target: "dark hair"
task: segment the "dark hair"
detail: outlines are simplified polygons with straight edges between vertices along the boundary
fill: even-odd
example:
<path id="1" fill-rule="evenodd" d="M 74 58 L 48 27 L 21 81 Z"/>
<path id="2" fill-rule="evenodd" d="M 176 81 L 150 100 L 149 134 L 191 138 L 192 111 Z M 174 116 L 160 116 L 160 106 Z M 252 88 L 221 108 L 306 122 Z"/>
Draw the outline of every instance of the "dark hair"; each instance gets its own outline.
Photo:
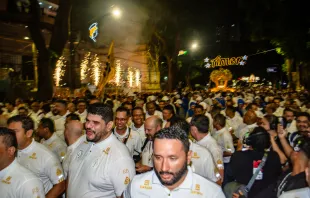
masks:
<path id="1" fill-rule="evenodd" d="M 59 103 L 65 106 L 67 106 L 67 102 L 64 100 L 56 100 L 55 103 Z"/>
<path id="2" fill-rule="evenodd" d="M 116 109 L 116 113 L 119 112 L 126 112 L 126 116 L 129 116 L 130 118 L 130 111 L 126 108 L 123 106 L 121 106 Z"/>
<path id="3" fill-rule="evenodd" d="M 167 105 L 163 107 L 163 110 L 167 110 L 170 111 L 171 114 L 172 112 L 173 116 L 175 114 L 174 109 L 172 105 Z"/>
<path id="4" fill-rule="evenodd" d="M 296 121 L 298 117 L 307 117 L 308 121 L 310 121 L 310 115 L 306 112 L 301 112 L 297 114 L 296 119 Z"/>
<path id="5" fill-rule="evenodd" d="M 264 152 L 266 148 L 267 149 L 270 148 L 271 143 L 270 140 L 270 136 L 266 130 L 262 127 L 256 127 L 249 135 L 246 139 L 246 144 L 252 146 L 253 149 L 259 152 Z"/>
<path id="6" fill-rule="evenodd" d="M 133 112 L 136 110 L 139 110 L 143 112 L 144 114 L 144 111 L 142 107 L 134 107 L 132 110 L 132 114 L 133 116 Z"/>
<path id="7" fill-rule="evenodd" d="M 12 147 L 12 146 L 16 148 L 17 148 L 18 145 L 16 136 L 14 131 L 5 127 L 0 127 L 0 136 L 3 136 L 4 137 L 3 140 L 4 145 L 8 148 L 8 147 Z"/>
<path id="8" fill-rule="evenodd" d="M 19 106 L 18 111 L 23 110 L 28 111 L 28 109 L 22 106 L 23 107 L 20 107 Z"/>
<path id="9" fill-rule="evenodd" d="M 104 103 L 110 106 L 112 109 L 114 106 L 114 104 L 112 100 L 108 100 Z"/>
<path id="10" fill-rule="evenodd" d="M 80 121 L 80 118 L 78 114 L 74 113 L 71 113 L 67 115 L 66 118 L 70 118 L 72 120 L 76 120 Z"/>
<path id="11" fill-rule="evenodd" d="M 212 110 L 210 112 L 212 118 L 217 114 L 219 114 L 220 113 L 222 109 L 221 108 L 217 106 L 213 106 Z"/>
<path id="12" fill-rule="evenodd" d="M 34 122 L 30 117 L 26 116 L 17 115 L 15 116 L 14 116 L 8 119 L 7 123 L 8 125 L 13 122 L 21 122 L 22 124 L 22 128 L 26 131 L 35 129 L 34 128 Z"/>
<path id="13" fill-rule="evenodd" d="M 274 115 L 265 115 L 264 117 L 269 123 L 271 131 L 272 130 L 277 130 L 278 121 L 278 117 Z"/>
<path id="14" fill-rule="evenodd" d="M 253 108 L 253 106 L 260 106 L 258 104 L 254 103 L 249 103 L 246 108 L 246 110 L 249 110 Z"/>
<path id="15" fill-rule="evenodd" d="M 88 103 L 84 100 L 78 100 L 76 104 L 78 105 L 80 103 L 85 103 L 86 106 L 87 104 Z"/>
<path id="16" fill-rule="evenodd" d="M 187 154 L 189 150 L 190 143 L 189 142 L 188 136 L 187 136 L 185 131 L 178 127 L 173 126 L 171 127 L 162 129 L 155 134 L 154 137 L 154 141 L 155 143 L 156 139 L 173 139 L 181 141 L 184 148 L 185 153 Z M 154 144 L 153 145 L 154 147 Z"/>
<path id="17" fill-rule="evenodd" d="M 283 114 L 286 112 L 292 112 L 295 117 L 295 113 L 296 114 L 294 110 L 290 108 L 285 108 L 283 112 Z"/>
<path id="18" fill-rule="evenodd" d="M 55 126 L 53 120 L 52 120 L 49 118 L 42 118 L 40 122 L 40 123 L 43 127 L 44 128 L 48 128 L 51 133 L 54 133 L 55 129 Z"/>
<path id="19" fill-rule="evenodd" d="M 47 113 L 48 112 L 50 112 L 51 108 L 50 109 L 50 104 L 44 104 L 42 107 L 43 111 Z"/>
<path id="20" fill-rule="evenodd" d="M 226 117 L 223 115 L 219 113 L 220 114 L 216 114 L 213 119 L 213 122 L 218 124 L 222 127 L 225 127 L 226 121 Z"/>
<path id="21" fill-rule="evenodd" d="M 125 105 L 131 105 L 133 108 L 133 104 L 130 102 L 126 102 L 122 103 L 123 108 Z"/>
<path id="22" fill-rule="evenodd" d="M 204 110 L 203 106 L 198 104 L 196 104 L 195 107 L 195 109 L 200 109 Z"/>
<path id="23" fill-rule="evenodd" d="M 170 127 L 174 126 L 177 127 L 181 128 L 184 132 L 185 130 L 187 137 L 190 130 L 190 126 L 186 121 L 186 120 L 182 118 L 177 116 L 173 116 L 169 121 L 170 121 Z"/>
<path id="24" fill-rule="evenodd" d="M 227 106 L 226 109 L 226 111 L 230 111 L 234 113 L 236 112 L 236 109 L 235 108 L 231 106 Z"/>
<path id="25" fill-rule="evenodd" d="M 146 107 L 151 104 L 153 104 L 156 108 L 156 105 L 154 101 L 150 101 L 146 103 Z"/>
<path id="26" fill-rule="evenodd" d="M 106 124 L 111 121 L 113 121 L 113 112 L 112 108 L 108 105 L 101 103 L 96 103 L 89 105 L 88 110 L 87 109 L 88 114 L 92 114 L 101 116 L 101 117 L 105 122 Z"/>
<path id="27" fill-rule="evenodd" d="M 197 128 L 200 133 L 208 133 L 209 131 L 209 118 L 207 116 L 203 115 L 196 115 L 198 116 L 193 116 L 190 124 L 196 127 L 197 127 Z"/>

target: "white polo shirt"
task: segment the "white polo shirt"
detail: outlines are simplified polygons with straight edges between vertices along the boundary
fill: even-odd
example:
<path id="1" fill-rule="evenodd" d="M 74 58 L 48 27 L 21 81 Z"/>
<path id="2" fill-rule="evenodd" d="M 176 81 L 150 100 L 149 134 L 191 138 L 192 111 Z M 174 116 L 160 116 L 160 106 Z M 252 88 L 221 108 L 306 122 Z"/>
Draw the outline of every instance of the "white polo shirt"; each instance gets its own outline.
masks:
<path id="1" fill-rule="evenodd" d="M 54 121 L 56 133 L 62 140 L 66 140 L 64 138 L 64 134 L 65 126 L 66 116 L 71 112 L 67 111 L 67 113 L 65 115 L 61 116 L 58 115 L 57 117 L 59 118 L 55 119 L 54 120 Z"/>
<path id="2" fill-rule="evenodd" d="M 72 155 L 75 149 L 81 144 L 86 141 L 87 141 L 86 139 L 86 135 L 82 135 L 78 140 L 77 138 L 77 141 L 71 145 L 67 147 L 67 151 L 62 162 L 63 170 L 64 170 L 65 178 L 67 178 L 68 173 L 69 169 L 69 165 L 72 157 Z"/>
<path id="3" fill-rule="evenodd" d="M 114 134 L 117 139 L 121 142 L 124 142 L 126 138 L 128 138 L 126 144 L 127 148 L 128 148 L 131 155 L 131 156 L 135 155 L 139 155 L 141 152 L 142 142 L 139 134 L 136 132 L 132 130 L 131 130 L 128 126 L 124 135 L 119 135 L 114 127 Z M 130 136 L 129 133 L 129 129 L 130 131 Z"/>
<path id="4" fill-rule="evenodd" d="M 230 133 L 227 129 L 226 127 L 225 127 L 220 130 L 216 131 L 213 136 L 213 137 L 217 142 L 218 146 L 219 145 L 223 152 L 229 152 L 234 153 L 235 151 L 234 144 L 233 146 L 233 141 L 232 137 Z M 223 157 L 224 164 L 225 163 L 229 163 L 230 161 L 231 156 L 226 156 L 228 157 Z"/>
<path id="5" fill-rule="evenodd" d="M 238 113 L 236 112 L 234 117 L 232 118 L 231 118 L 227 116 L 226 119 L 226 124 L 227 128 L 232 127 L 232 128 L 234 131 L 235 133 L 236 131 L 239 127 L 240 126 L 243 124 L 243 119 L 240 115 L 236 114 Z"/>
<path id="6" fill-rule="evenodd" d="M 81 122 L 84 123 L 85 123 L 87 115 L 87 110 L 83 110 L 85 111 L 81 113 L 79 113 L 79 111 L 74 112 L 78 115 L 79 115 L 80 119 Z"/>
<path id="7" fill-rule="evenodd" d="M 63 181 L 64 179 L 63 170 L 60 162 L 56 155 L 43 145 L 37 142 L 33 139 L 31 144 L 26 148 L 22 150 L 18 150 L 17 161 L 23 166 L 27 168 L 33 172 L 36 176 L 40 178 L 43 183 L 45 194 L 55 185 Z"/>
<path id="8" fill-rule="evenodd" d="M 0 172 L 0 181 L 1 179 L 0 186 L 0 196 L 4 198 L 38 198 L 36 197 L 44 198 L 45 196 L 43 185 L 40 179 L 33 173 L 19 164 L 16 159 L 11 163 L 11 164 L 2 170 Z"/>
<path id="9" fill-rule="evenodd" d="M 147 165 L 145 166 L 153 167 L 153 162 L 152 158 L 153 154 L 153 141 L 149 140 L 143 150 L 141 155 L 142 161 L 141 160 L 142 164 L 143 165 Z"/>
<path id="10" fill-rule="evenodd" d="M 223 152 L 219 145 L 217 143 L 215 139 L 208 133 L 204 138 L 199 141 L 195 142 L 198 144 L 208 149 L 211 153 L 213 157 L 215 163 L 218 169 L 224 169 L 223 158 Z"/>
<path id="11" fill-rule="evenodd" d="M 66 156 L 67 147 L 66 143 L 55 133 L 53 133 L 53 134 L 49 139 L 45 140 L 44 137 L 41 141 L 41 145 L 42 144 L 48 148 L 50 150 L 56 155 L 58 156 L 58 158 L 60 161 L 61 162 L 63 161 L 65 154 Z"/>
<path id="12" fill-rule="evenodd" d="M 175 189 L 171 191 L 167 188 L 163 186 L 154 171 L 154 170 L 141 174 L 135 176 L 132 181 L 124 192 L 124 198 L 144 198 L 148 197 L 161 198 L 196 198 L 200 197 L 207 198 L 226 198 L 222 191 L 221 187 L 214 183 L 192 172 L 191 168 L 188 166 L 188 171 L 185 179 L 181 185 Z"/>
<path id="13" fill-rule="evenodd" d="M 120 196 L 135 174 L 135 165 L 131 155 L 125 145 L 119 141 L 117 139 L 112 133 L 108 138 L 96 144 L 92 142 L 84 142 L 77 147 L 73 153 L 69 167 L 69 182 L 67 192 L 67 198 L 83 198 L 96 197 L 115 198 L 116 196 Z"/>
<path id="14" fill-rule="evenodd" d="M 137 132 L 139 135 L 141 140 L 142 146 L 144 142 L 146 138 L 146 136 L 144 127 L 144 123 L 140 128 L 136 128 L 134 125 L 134 123 L 132 123 L 130 128 L 132 129 L 130 130 Z"/>
<path id="15" fill-rule="evenodd" d="M 191 167 L 193 172 L 197 174 L 214 182 L 218 181 L 221 178 L 218 170 L 217 167 L 214 162 L 212 155 L 208 149 L 190 141 L 190 150 L 192 151 L 191 160 Z"/>

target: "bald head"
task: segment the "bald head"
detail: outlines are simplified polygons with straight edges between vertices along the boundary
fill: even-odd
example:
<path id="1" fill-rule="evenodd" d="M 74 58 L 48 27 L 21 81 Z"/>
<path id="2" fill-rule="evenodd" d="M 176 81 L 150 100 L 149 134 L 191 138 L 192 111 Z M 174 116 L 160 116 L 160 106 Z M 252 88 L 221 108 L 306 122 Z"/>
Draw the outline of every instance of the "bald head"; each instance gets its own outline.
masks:
<path id="1" fill-rule="evenodd" d="M 257 116 L 255 112 L 256 111 L 250 110 L 248 110 L 245 114 L 243 118 L 244 123 L 248 125 L 249 125 L 253 124 L 257 122 Z"/>
<path id="2" fill-rule="evenodd" d="M 152 139 L 156 132 L 158 132 L 162 127 L 163 122 L 162 119 L 157 116 L 152 116 L 148 118 L 145 121 L 144 126 L 145 128 L 145 132 L 149 139 Z"/>
<path id="3" fill-rule="evenodd" d="M 65 129 L 64 134 L 66 141 L 68 144 L 69 145 L 73 144 L 78 138 L 82 136 L 83 132 L 83 125 L 80 121 L 76 120 L 71 120 L 65 125 Z"/>

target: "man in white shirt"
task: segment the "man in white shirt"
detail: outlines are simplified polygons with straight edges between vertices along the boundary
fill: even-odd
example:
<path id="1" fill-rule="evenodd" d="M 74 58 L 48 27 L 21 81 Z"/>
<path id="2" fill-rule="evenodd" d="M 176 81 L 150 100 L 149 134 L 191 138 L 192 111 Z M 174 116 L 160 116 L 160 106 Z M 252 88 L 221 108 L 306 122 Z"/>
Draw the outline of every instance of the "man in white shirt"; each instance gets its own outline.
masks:
<path id="1" fill-rule="evenodd" d="M 173 108 L 173 106 L 169 105 L 165 105 L 167 106 L 164 106 L 162 114 L 163 114 L 163 129 L 166 125 L 166 124 L 169 120 L 170 119 L 174 116 L 175 116 L 175 112 Z"/>
<path id="2" fill-rule="evenodd" d="M 72 156 L 73 153 L 78 146 L 86 141 L 86 135 L 83 135 L 83 125 L 80 121 L 76 120 L 71 120 L 66 123 L 64 134 L 67 145 L 68 145 L 65 157 L 64 158 L 62 164 L 64 171 L 66 177 L 67 177 L 69 169 L 69 166 Z"/>
<path id="3" fill-rule="evenodd" d="M 22 116 L 27 116 L 31 118 L 34 122 L 34 129 L 36 130 L 38 126 L 39 122 L 38 118 L 34 115 L 33 114 L 29 114 L 29 112 L 27 108 L 23 106 L 19 108 L 18 109 L 18 114 Z"/>
<path id="4" fill-rule="evenodd" d="M 22 166 L 18 163 L 16 158 L 17 146 L 17 140 L 14 131 L 0 126 L 0 154 L 1 152 L 0 159 L 0 187 L 1 197 L 9 198 L 10 197 L 21 197 L 19 198 L 25 197 L 30 198 L 45 197 L 44 189 L 43 186 L 42 181 L 29 170 Z"/>
<path id="5" fill-rule="evenodd" d="M 146 138 L 146 136 L 144 128 L 144 116 L 145 118 L 144 112 L 142 107 L 134 107 L 132 111 L 132 119 L 131 130 L 137 132 L 139 134 L 141 141 L 142 145 L 143 144 Z"/>
<path id="6" fill-rule="evenodd" d="M 239 113 L 236 113 L 236 111 L 234 107 L 227 107 L 225 111 L 226 116 L 227 120 L 226 118 L 226 124 L 227 128 L 234 132 L 235 131 L 243 124 L 243 120 Z"/>
<path id="7" fill-rule="evenodd" d="M 18 116 L 11 117 L 8 121 L 8 128 L 13 130 L 16 134 L 18 145 L 18 149 L 17 160 L 21 165 L 30 170 L 38 177 L 40 178 L 43 183 L 45 193 L 47 197 L 58 197 L 64 192 L 65 188 L 64 178 L 63 171 L 61 164 L 56 155 L 49 150 L 45 146 L 41 144 L 36 142 L 32 139 L 33 129 L 34 124 L 32 118 L 16 115 Z"/>
<path id="8" fill-rule="evenodd" d="M 222 179 L 223 177 L 224 179 L 224 171 L 223 156 L 223 152 L 219 145 L 218 145 L 216 141 L 209 133 L 209 120 L 206 116 L 200 115 L 193 117 L 193 118 L 190 124 L 191 125 L 190 130 L 192 137 L 196 140 L 198 144 L 208 149 L 212 155 L 215 163 L 218 169 Z"/>
<path id="9" fill-rule="evenodd" d="M 121 106 L 116 110 L 115 123 L 115 127 L 113 131 L 113 132 L 117 139 L 126 145 L 128 149 L 132 156 L 136 155 L 140 155 L 141 152 L 142 142 L 139 134 L 131 129 L 132 128 L 127 127 L 127 123 L 129 118 L 129 110 Z"/>
<path id="10" fill-rule="evenodd" d="M 298 131 L 297 128 L 296 124 L 295 115 L 294 111 L 289 108 L 285 108 L 283 114 L 283 118 L 285 119 L 286 129 L 288 133 L 292 133 Z"/>
<path id="11" fill-rule="evenodd" d="M 7 102 L 5 103 L 6 111 L 3 112 L 3 115 L 5 115 L 9 118 L 14 116 L 17 115 L 18 115 L 18 109 L 13 106 L 15 105 L 11 102 Z"/>
<path id="12" fill-rule="evenodd" d="M 165 197 L 183 197 L 190 198 L 194 197 L 215 198 L 225 198 L 220 186 L 192 172 L 191 168 L 187 165 L 191 162 L 191 152 L 189 149 L 190 144 L 188 138 L 183 130 L 178 127 L 170 127 L 160 130 L 154 137 L 154 154 L 153 156 L 154 170 L 146 173 L 135 176 L 123 194 L 124 198 L 154 197 L 153 196 L 164 198 Z"/>
<path id="13" fill-rule="evenodd" d="M 82 123 L 84 123 L 86 119 L 87 113 L 86 106 L 86 102 L 83 100 L 79 100 L 81 101 L 78 101 L 77 105 L 77 109 L 78 109 L 75 113 L 79 115 Z"/>
<path id="14" fill-rule="evenodd" d="M 35 101 L 31 104 L 31 110 L 29 114 L 30 116 L 34 116 L 38 121 L 42 119 L 44 115 L 42 109 L 41 111 L 39 102 Z"/>
<path id="15" fill-rule="evenodd" d="M 277 116 L 278 117 L 282 117 L 283 115 L 284 108 L 280 106 L 281 100 L 280 98 L 274 98 L 273 102 L 275 105 L 277 109 L 276 110 L 273 114 Z"/>
<path id="16" fill-rule="evenodd" d="M 145 129 L 145 132 L 147 136 L 147 138 L 144 143 L 143 145 L 145 145 L 142 151 L 141 156 L 141 162 L 137 163 L 136 164 L 136 171 L 140 173 L 143 173 L 149 171 L 153 168 L 153 162 L 152 158 L 153 154 L 153 140 L 155 133 L 157 133 L 162 127 L 162 119 L 156 116 L 152 116 L 148 118 L 147 118 L 144 125 Z"/>
<path id="17" fill-rule="evenodd" d="M 248 110 L 243 117 L 243 123 L 246 125 L 241 125 L 238 127 L 240 128 L 235 131 L 235 136 L 240 140 L 239 143 L 242 144 L 242 140 L 243 140 L 245 134 L 252 131 L 254 128 L 258 126 L 257 123 L 257 117 L 256 113 L 252 110 Z"/>
<path id="18" fill-rule="evenodd" d="M 116 139 L 112 132 L 113 122 L 113 112 L 110 106 L 100 103 L 95 103 L 88 106 L 88 113 L 85 125 L 87 142 L 80 144 L 73 153 L 69 167 L 67 197 L 70 198 L 85 198 L 92 197 L 119 198 L 126 187 L 132 179 L 135 174 L 135 168 L 133 160 L 126 146 Z"/>
<path id="19" fill-rule="evenodd" d="M 67 105 L 66 101 L 62 100 L 57 100 L 54 104 L 55 106 L 53 112 L 58 116 L 54 117 L 57 119 L 53 119 L 55 124 L 55 131 L 58 136 L 63 140 L 64 140 L 64 132 L 66 116 L 70 113 L 67 109 Z"/>
<path id="20" fill-rule="evenodd" d="M 63 161 L 64 157 L 66 154 L 67 146 L 65 142 L 54 132 L 55 128 L 54 127 L 54 123 L 51 119 L 47 118 L 42 118 L 39 124 L 39 126 L 37 130 L 37 135 L 41 138 L 41 144 L 43 144 L 44 145 L 56 155 L 60 161 L 61 162 Z"/>
<path id="21" fill-rule="evenodd" d="M 146 120 L 149 117 L 154 115 L 159 117 L 159 118 L 163 119 L 163 116 L 161 111 L 156 110 L 156 107 L 155 102 L 151 101 L 147 103 L 146 104 Z"/>

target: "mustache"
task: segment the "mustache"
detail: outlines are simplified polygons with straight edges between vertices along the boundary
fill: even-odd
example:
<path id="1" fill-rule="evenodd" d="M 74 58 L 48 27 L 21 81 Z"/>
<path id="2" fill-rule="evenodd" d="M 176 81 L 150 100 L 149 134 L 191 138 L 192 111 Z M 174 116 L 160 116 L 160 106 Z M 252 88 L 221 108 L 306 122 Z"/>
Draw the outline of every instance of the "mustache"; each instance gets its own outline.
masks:
<path id="1" fill-rule="evenodd" d="M 167 174 L 174 175 L 172 172 L 162 171 L 159 172 L 160 175 Z"/>
<path id="2" fill-rule="evenodd" d="M 95 131 L 89 128 L 86 128 L 86 133 L 87 131 L 90 132 L 95 133 Z"/>

